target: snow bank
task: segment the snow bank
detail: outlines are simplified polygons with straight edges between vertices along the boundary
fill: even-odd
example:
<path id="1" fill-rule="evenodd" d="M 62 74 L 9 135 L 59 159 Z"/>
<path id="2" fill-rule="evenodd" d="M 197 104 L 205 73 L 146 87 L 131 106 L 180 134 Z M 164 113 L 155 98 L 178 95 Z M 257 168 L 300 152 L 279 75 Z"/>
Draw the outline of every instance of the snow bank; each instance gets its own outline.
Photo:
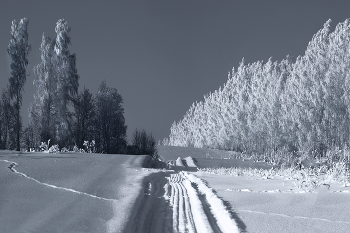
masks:
<path id="1" fill-rule="evenodd" d="M 177 165 L 175 166 L 179 166 L 184 167 L 184 165 L 181 158 L 179 156 L 176 160 L 175 164 Z"/>
<path id="2" fill-rule="evenodd" d="M 210 224 L 204 211 L 201 202 L 198 197 L 196 191 L 192 186 L 190 181 L 188 180 L 184 180 L 183 183 L 185 188 L 186 188 L 189 198 L 191 201 L 191 209 L 193 217 L 195 223 L 202 223 L 200 224 L 195 224 L 195 225 L 197 232 L 205 233 L 208 232 L 212 232 Z"/>
<path id="3" fill-rule="evenodd" d="M 206 198 L 210 206 L 211 211 L 213 214 L 221 230 L 225 233 L 227 233 L 240 232 L 240 231 L 235 221 L 231 218 L 231 214 L 229 213 L 221 199 L 220 199 L 214 194 L 213 190 L 206 186 L 202 180 L 196 177 L 192 174 L 189 174 L 185 172 L 181 173 L 190 181 L 196 184 L 197 184 L 198 190 L 201 194 L 205 195 Z"/>
<path id="4" fill-rule="evenodd" d="M 190 156 L 189 156 L 185 158 L 185 160 L 187 164 L 187 166 L 193 168 L 197 168 L 197 167 L 192 157 Z"/>

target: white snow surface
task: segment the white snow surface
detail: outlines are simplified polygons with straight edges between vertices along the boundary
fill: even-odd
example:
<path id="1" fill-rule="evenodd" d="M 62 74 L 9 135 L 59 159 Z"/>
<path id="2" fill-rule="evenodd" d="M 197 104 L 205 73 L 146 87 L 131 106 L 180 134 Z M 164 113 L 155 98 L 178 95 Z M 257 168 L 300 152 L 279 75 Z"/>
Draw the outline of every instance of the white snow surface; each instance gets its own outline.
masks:
<path id="1" fill-rule="evenodd" d="M 239 232 L 238 226 L 237 226 L 236 222 L 232 220 L 230 214 L 223 203 L 221 199 L 219 199 L 213 191 L 213 190 L 208 187 L 208 186 L 204 184 L 202 180 L 194 176 L 193 174 L 183 173 L 187 179 L 198 186 L 198 190 L 200 194 L 205 195 L 206 199 L 210 206 L 210 208 L 220 228 L 223 233 L 235 232 Z"/>
<path id="2" fill-rule="evenodd" d="M 231 176 L 227 175 L 211 174 L 204 172 L 200 172 L 192 173 L 188 172 L 189 175 L 193 174 L 205 183 L 206 187 L 212 189 L 216 196 L 223 200 L 225 205 L 231 212 L 241 232 L 259 233 L 272 232 L 301 232 L 322 233 L 335 232 L 348 233 L 350 228 L 350 185 L 332 183 L 329 187 L 324 185 L 316 189 L 310 190 L 305 190 L 298 187 L 290 177 L 271 176 L 268 180 L 261 177 Z M 198 168 L 209 167 L 217 168 L 222 167 L 234 167 L 271 169 L 270 165 L 259 162 L 257 163 L 251 160 L 241 161 L 232 157 L 229 153 L 225 151 L 206 149 L 176 147 L 170 146 L 158 146 L 158 151 L 164 160 L 172 160 L 176 157 L 180 157 L 185 158 L 189 156 L 195 161 Z"/>
<path id="3" fill-rule="evenodd" d="M 141 167 L 149 162 L 149 156 L 112 155 L 92 154 L 60 154 L 26 153 L 19 154 L 11 151 L 0 151 L 0 232 L 12 233 L 33 232 L 123 232 L 128 226 L 133 207 L 141 191 L 143 179 L 154 172 Z"/>
<path id="4" fill-rule="evenodd" d="M 187 157 L 183 159 L 186 161 L 187 167 L 192 168 L 197 168 L 197 166 L 194 161 L 192 157 L 190 156 Z"/>
<path id="5" fill-rule="evenodd" d="M 181 157 L 178 157 L 176 160 L 175 165 L 178 166 L 184 167 L 183 161 L 182 161 Z"/>
<path id="6" fill-rule="evenodd" d="M 271 177 L 264 179 L 257 177 L 238 177 L 197 172 L 196 166 L 209 166 L 212 158 L 214 165 L 225 164 L 254 167 L 254 163 L 250 161 L 239 162 L 226 156 L 226 152 L 217 150 L 170 147 L 160 148 L 162 158 L 172 162 L 169 170 L 161 169 L 141 168 L 155 164 L 148 156 L 85 154 L 49 154 L 37 153 L 19 154 L 8 151 L 0 151 L 0 232 L 114 232 L 136 233 L 185 232 L 307 232 L 349 232 L 350 224 L 350 187 L 333 184 L 329 187 L 322 187 L 308 192 L 295 186 L 292 180 L 285 177 Z M 256 167 L 269 167 L 258 162 Z M 208 154 L 214 157 L 207 158 Z"/>
<path id="7" fill-rule="evenodd" d="M 0 152 L 0 180 L 2 187 L 0 194 L 0 207 L 0 232 L 128 232 L 151 233 L 172 232 L 191 232 L 195 233 L 210 232 L 240 232 L 228 211 L 216 214 L 222 210 L 223 203 L 201 180 L 185 172 L 179 171 L 145 168 L 141 167 L 153 164 L 149 156 L 74 154 L 58 154 L 36 153 L 21 154 Z M 187 163 L 193 166 L 194 162 L 188 157 L 184 165 L 181 158 L 176 162 L 179 167 L 187 168 Z M 223 223 L 219 218 L 223 218 L 227 222 Z"/>

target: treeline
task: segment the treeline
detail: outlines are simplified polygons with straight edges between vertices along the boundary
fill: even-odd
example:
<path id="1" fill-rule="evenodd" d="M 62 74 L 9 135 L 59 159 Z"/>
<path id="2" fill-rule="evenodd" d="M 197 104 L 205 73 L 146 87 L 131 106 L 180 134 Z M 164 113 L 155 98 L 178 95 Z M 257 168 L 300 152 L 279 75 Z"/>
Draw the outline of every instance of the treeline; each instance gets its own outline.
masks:
<path id="1" fill-rule="evenodd" d="M 157 152 L 155 139 L 153 138 L 152 134 L 146 134 L 148 133 L 144 130 L 141 131 L 137 129 L 136 128 L 132 136 L 132 145 L 128 146 L 128 154 L 141 155 L 145 154 L 149 155 L 153 155 L 154 157 L 158 157 L 158 152 Z"/>
<path id="2" fill-rule="evenodd" d="M 237 70 L 233 69 L 224 85 L 214 92 L 204 96 L 204 100 L 193 104 L 187 112 L 182 120 L 173 123 L 169 138 L 162 140 L 164 144 L 177 146 L 194 147 L 205 147 L 216 148 L 261 154 L 273 151 L 305 152 L 323 155 L 329 150 L 349 147 L 350 125 L 350 27 L 349 20 L 338 24 L 333 32 L 329 32 L 331 20 L 327 20 L 322 29 L 317 32 L 309 43 L 304 55 L 294 59 L 288 56 L 281 61 L 274 62 L 270 59 L 264 63 L 260 61 L 249 64 L 245 64 L 243 59 Z"/>
<path id="3" fill-rule="evenodd" d="M 124 116 L 123 99 L 116 88 L 108 87 L 105 81 L 101 83 L 95 96 L 86 88 L 79 93 L 79 77 L 76 66 L 76 55 L 70 53 L 68 48 L 71 41 L 69 33 L 71 29 L 63 18 L 58 21 L 55 28 L 56 36 L 54 40 L 43 34 L 40 48 L 41 54 L 41 62 L 34 67 L 35 79 L 33 83 L 37 89 L 34 95 L 34 100 L 29 109 L 29 126 L 23 130 L 19 113 L 23 88 L 27 74 L 25 68 L 28 63 L 27 55 L 29 51 L 28 46 L 27 19 L 22 19 L 18 25 L 14 20 L 11 30 L 12 37 L 8 50 L 9 55 L 13 54 L 11 66 L 12 71 L 9 86 L 2 92 L 0 104 L 0 149 L 18 149 L 22 148 L 38 150 L 41 142 L 46 142 L 50 141 L 50 145 L 58 145 L 60 149 L 84 148 L 87 142 L 91 145 L 93 141 L 93 152 L 118 154 L 122 153 L 145 154 L 156 156 L 156 147 L 154 139 L 144 131 L 140 133 L 136 130 L 136 134 L 141 136 L 134 140 L 134 144 L 128 147 L 126 132 L 127 128 Z M 138 138 L 142 138 L 140 145 Z M 147 144 L 147 150 L 143 148 Z"/>

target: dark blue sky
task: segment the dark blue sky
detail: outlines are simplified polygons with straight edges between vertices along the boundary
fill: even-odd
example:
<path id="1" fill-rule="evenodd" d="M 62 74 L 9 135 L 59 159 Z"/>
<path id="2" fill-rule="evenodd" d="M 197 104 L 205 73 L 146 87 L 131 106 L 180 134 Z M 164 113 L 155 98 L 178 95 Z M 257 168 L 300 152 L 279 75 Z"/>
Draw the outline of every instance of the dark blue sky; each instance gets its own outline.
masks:
<path id="1" fill-rule="evenodd" d="M 144 128 L 153 134 L 157 140 L 168 137 L 172 123 L 181 119 L 192 103 L 203 99 L 203 95 L 218 88 L 226 82 L 228 73 L 233 67 L 237 67 L 242 58 L 248 63 L 260 60 L 266 61 L 269 57 L 280 60 L 288 54 L 296 57 L 303 54 L 309 41 L 328 19 L 332 19 L 332 27 L 350 17 L 350 1 L 309 0 L 291 1 L 276 0 L 238 1 L 193 1 L 183 0 L 169 1 L 165 0 L 151 1 L 85 1 L 81 0 L 65 1 L 10 1 L 0 0 L 0 86 L 1 90 L 7 85 L 10 72 L 6 49 L 10 39 L 10 26 L 13 19 L 18 20 L 26 16 L 29 20 L 29 41 L 32 47 L 27 72 L 31 72 L 26 84 L 22 109 L 22 116 L 25 127 L 28 123 L 27 110 L 32 101 L 35 90 L 33 85 L 34 75 L 31 69 L 41 61 L 39 48 L 43 32 L 53 38 L 55 34 L 54 29 L 58 19 L 63 18 L 67 20 L 71 28 L 71 42 L 70 51 L 77 54 L 77 67 L 80 78 L 80 91 L 84 86 L 95 93 L 102 80 L 106 80 L 108 86 L 117 88 L 124 100 L 125 115 L 129 138 L 135 128 Z"/>

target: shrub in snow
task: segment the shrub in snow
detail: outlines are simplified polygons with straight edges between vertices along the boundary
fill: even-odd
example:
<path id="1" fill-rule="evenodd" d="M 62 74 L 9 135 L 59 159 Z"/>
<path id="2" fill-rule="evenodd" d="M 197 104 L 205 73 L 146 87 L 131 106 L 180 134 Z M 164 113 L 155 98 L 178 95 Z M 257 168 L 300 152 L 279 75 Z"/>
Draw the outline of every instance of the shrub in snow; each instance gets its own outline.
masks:
<path id="1" fill-rule="evenodd" d="M 73 152 L 78 153 L 86 153 L 84 149 L 80 149 L 76 146 L 78 145 L 74 145 L 73 150 Z"/>
<path id="2" fill-rule="evenodd" d="M 27 149 L 23 151 L 27 152 L 35 152 L 35 149 L 33 148 L 29 148 L 29 150 Z"/>
<path id="3" fill-rule="evenodd" d="M 40 151 L 47 152 L 48 152 L 49 148 L 50 138 L 47 143 L 45 142 L 41 142 L 41 145 L 38 147 L 40 147 Z"/>
<path id="4" fill-rule="evenodd" d="M 264 170 L 266 169 L 248 168 L 199 168 L 199 171 L 214 174 L 226 175 L 239 176 L 251 176 L 260 177 L 268 179 L 277 176 L 292 178 L 295 182 L 296 186 L 303 189 L 308 190 L 324 185 L 329 185 L 332 183 L 343 183 L 346 185 L 350 183 L 350 179 L 349 164 L 344 161 L 340 161 L 338 162 L 334 162 L 329 165 L 324 164 L 324 165 L 313 167 L 302 167 L 298 168 L 296 167 L 288 168 L 282 167 L 274 169 Z"/>
<path id="5" fill-rule="evenodd" d="M 161 142 L 161 143 L 158 144 L 161 145 L 161 144 L 166 146 L 169 145 L 170 145 L 169 140 L 168 138 L 164 138 Z"/>
<path id="6" fill-rule="evenodd" d="M 59 153 L 60 152 L 59 147 L 57 144 L 56 145 L 52 145 L 49 149 L 48 152 L 51 153 Z"/>
<path id="7" fill-rule="evenodd" d="M 61 150 L 61 152 L 69 152 L 69 150 L 65 147 L 64 146 Z"/>
<path id="8" fill-rule="evenodd" d="M 79 152 L 79 148 L 75 145 L 74 144 L 73 151 L 74 152 L 78 153 Z"/>
<path id="9" fill-rule="evenodd" d="M 86 151 L 88 153 L 94 153 L 95 151 L 95 142 L 94 140 L 90 141 L 92 142 L 86 141 L 85 140 L 83 146 L 85 147 L 85 151 L 84 152 Z"/>

